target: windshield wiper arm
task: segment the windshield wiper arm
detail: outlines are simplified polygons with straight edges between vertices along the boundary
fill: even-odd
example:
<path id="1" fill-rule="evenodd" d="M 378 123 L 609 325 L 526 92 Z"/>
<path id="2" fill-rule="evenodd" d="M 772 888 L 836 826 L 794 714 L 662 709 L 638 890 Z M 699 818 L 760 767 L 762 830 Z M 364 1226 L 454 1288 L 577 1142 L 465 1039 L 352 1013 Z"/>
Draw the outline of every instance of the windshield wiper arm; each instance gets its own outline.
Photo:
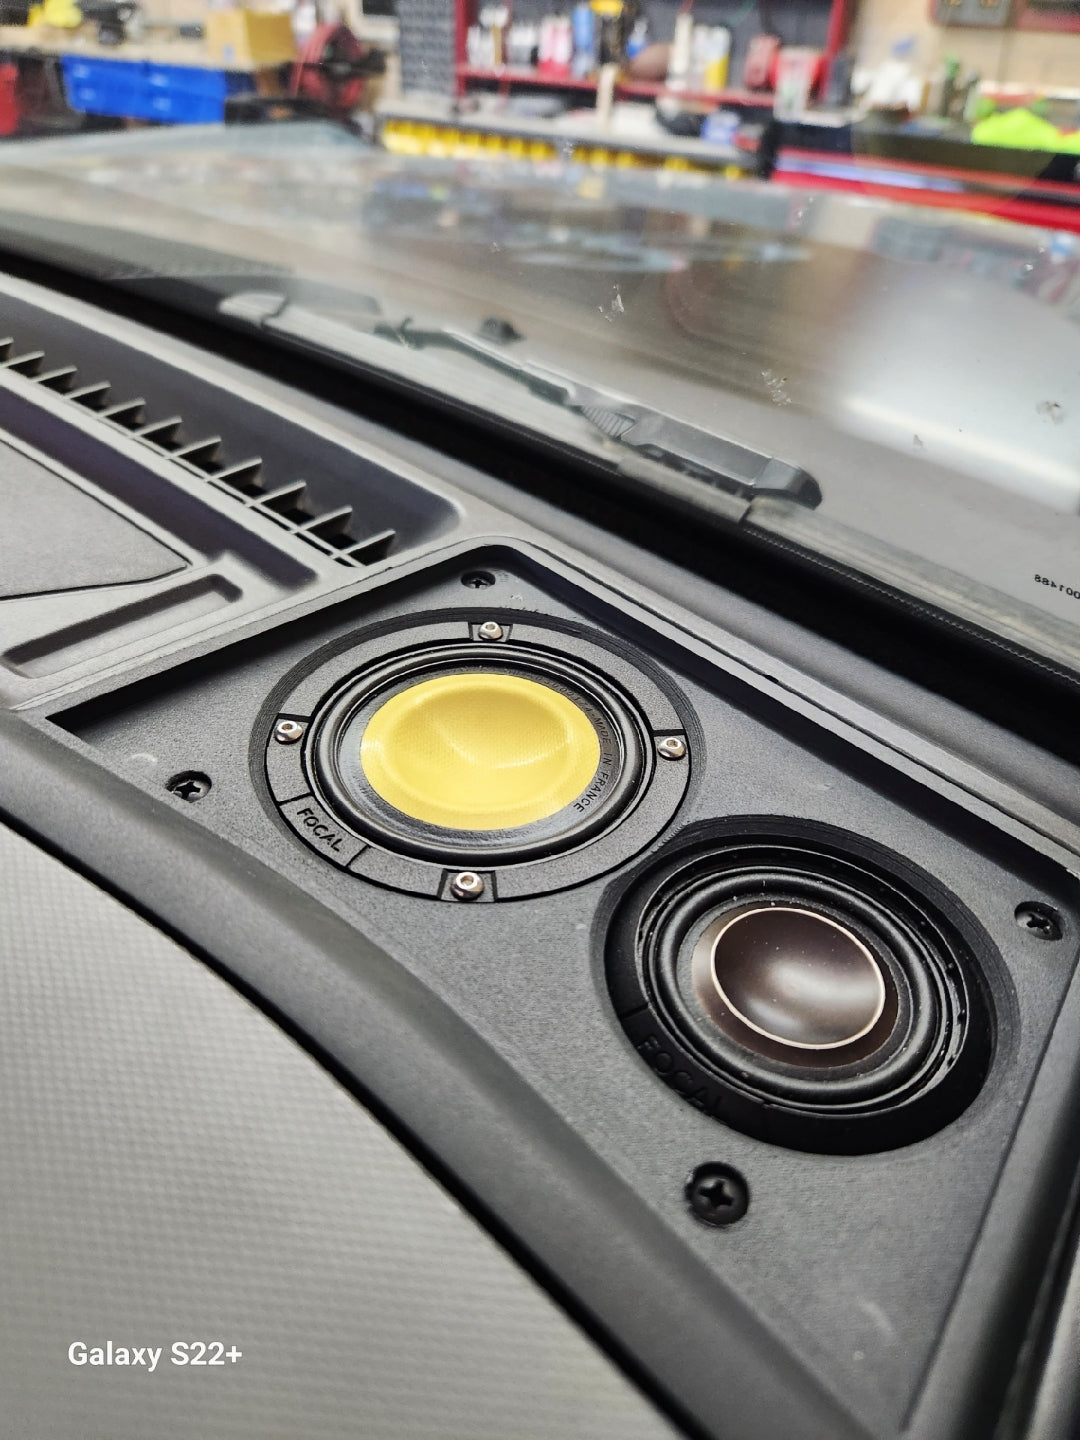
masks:
<path id="1" fill-rule="evenodd" d="M 812 509 L 823 499 L 818 482 L 804 469 L 666 413 L 508 353 L 504 344 L 448 327 L 423 328 L 408 318 L 395 322 L 376 313 L 344 324 L 271 292 L 241 292 L 221 302 L 220 311 L 231 319 L 249 322 L 274 335 L 293 339 L 324 353 L 378 367 L 378 347 L 386 343 L 412 350 L 436 349 L 464 354 L 525 388 L 536 397 L 582 417 L 608 444 L 618 471 L 630 478 L 670 489 L 665 480 L 676 482 L 678 498 L 692 504 L 696 495 L 719 492 L 747 503 L 760 495 L 784 498 Z"/>

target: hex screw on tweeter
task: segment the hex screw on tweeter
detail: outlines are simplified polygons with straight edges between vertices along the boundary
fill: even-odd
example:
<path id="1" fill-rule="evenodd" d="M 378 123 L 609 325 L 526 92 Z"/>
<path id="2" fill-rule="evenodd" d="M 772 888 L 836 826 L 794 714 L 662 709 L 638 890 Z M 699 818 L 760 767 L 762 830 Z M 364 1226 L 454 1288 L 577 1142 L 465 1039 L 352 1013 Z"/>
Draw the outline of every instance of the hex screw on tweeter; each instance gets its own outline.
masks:
<path id="1" fill-rule="evenodd" d="M 1014 912 L 1016 923 L 1022 929 L 1039 938 L 1050 941 L 1060 940 L 1063 933 L 1063 925 L 1060 915 L 1049 905 L 1033 901 L 1020 904 Z"/>
<path id="2" fill-rule="evenodd" d="M 504 629 L 497 621 L 488 621 L 478 625 L 477 634 L 480 639 L 488 641 L 498 641 L 504 638 Z"/>
<path id="3" fill-rule="evenodd" d="M 290 744 L 298 742 L 304 733 L 305 726 L 296 720 L 283 719 L 278 721 L 274 728 L 273 737 L 276 742 L 282 744 Z"/>
<path id="4" fill-rule="evenodd" d="M 684 1194 L 691 1213 L 701 1222 L 713 1226 L 722 1227 L 736 1223 L 746 1214 L 749 1206 L 749 1189 L 743 1177 L 731 1166 L 717 1162 L 709 1162 L 697 1167 L 687 1179 Z"/>
<path id="5" fill-rule="evenodd" d="M 485 888 L 483 878 L 475 872 L 469 871 L 463 871 L 455 875 L 450 884 L 450 890 L 453 896 L 460 900 L 475 900 L 481 896 Z"/>
<path id="6" fill-rule="evenodd" d="M 667 736 L 658 741 L 656 747 L 658 754 L 665 759 L 675 761 L 684 759 L 688 748 L 685 740 L 679 736 Z"/>
<path id="7" fill-rule="evenodd" d="M 212 789 L 212 782 L 207 775 L 196 772 L 184 772 L 173 777 L 167 784 L 167 789 L 176 796 L 190 803 L 200 800 Z"/>

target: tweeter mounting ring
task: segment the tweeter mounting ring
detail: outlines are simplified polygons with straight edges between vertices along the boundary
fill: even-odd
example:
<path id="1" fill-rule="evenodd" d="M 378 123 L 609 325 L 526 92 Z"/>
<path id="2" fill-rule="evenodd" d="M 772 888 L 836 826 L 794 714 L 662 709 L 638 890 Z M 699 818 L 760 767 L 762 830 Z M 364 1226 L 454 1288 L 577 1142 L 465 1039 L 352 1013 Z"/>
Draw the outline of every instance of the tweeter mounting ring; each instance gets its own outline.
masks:
<path id="1" fill-rule="evenodd" d="M 636 1051 L 693 1106 L 754 1137 L 796 1149 L 822 1153 L 866 1153 L 890 1149 L 927 1137 L 957 1117 L 975 1097 L 989 1068 L 997 1029 L 983 962 L 993 963 L 991 942 L 961 906 L 898 858 L 831 827 L 771 819 L 732 822 L 651 870 L 623 900 L 609 933 L 606 960 L 608 985 L 620 1021 Z"/>
<path id="2" fill-rule="evenodd" d="M 482 881 L 481 899 L 487 902 L 553 891 L 585 882 L 624 862 L 653 840 L 671 819 L 686 790 L 691 764 L 684 723 L 666 691 L 642 667 L 574 627 L 541 617 L 516 615 L 478 622 L 470 610 L 455 620 L 402 626 L 358 643 L 306 675 L 275 707 L 264 742 L 267 780 L 279 812 L 293 830 L 328 859 L 377 883 L 435 898 L 461 900 L 452 878 L 467 869 Z M 675 739 L 683 752 L 679 763 L 659 763 L 657 745 Z"/>

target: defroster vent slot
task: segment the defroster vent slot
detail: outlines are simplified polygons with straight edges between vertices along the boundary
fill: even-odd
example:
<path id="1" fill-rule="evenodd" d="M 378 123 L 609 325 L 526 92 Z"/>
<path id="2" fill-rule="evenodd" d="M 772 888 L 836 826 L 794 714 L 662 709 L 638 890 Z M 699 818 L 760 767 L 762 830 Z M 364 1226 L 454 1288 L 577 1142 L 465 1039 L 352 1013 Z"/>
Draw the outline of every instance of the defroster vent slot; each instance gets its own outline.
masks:
<path id="1" fill-rule="evenodd" d="M 301 477 L 284 484 L 267 485 L 262 458 L 230 456 L 226 436 L 192 433 L 179 413 L 155 414 L 153 403 L 142 396 L 114 397 L 112 382 L 101 379 L 81 383 L 77 365 L 50 365 L 43 349 L 21 349 L 13 337 L 0 339 L 0 369 L 12 370 L 61 395 L 183 467 L 187 473 L 201 476 L 251 511 L 262 514 L 306 544 L 346 566 L 365 567 L 383 559 L 393 551 L 398 537 L 397 527 L 384 527 L 367 535 L 352 503 L 322 507 L 313 501 L 311 484 Z"/>

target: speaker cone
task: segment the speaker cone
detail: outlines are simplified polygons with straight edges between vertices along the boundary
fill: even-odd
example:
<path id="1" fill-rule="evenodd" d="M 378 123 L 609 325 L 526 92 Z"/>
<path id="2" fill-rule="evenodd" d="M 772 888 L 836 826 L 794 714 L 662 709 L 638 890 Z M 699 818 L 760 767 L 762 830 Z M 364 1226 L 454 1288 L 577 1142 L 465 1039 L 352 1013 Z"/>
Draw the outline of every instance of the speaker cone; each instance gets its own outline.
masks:
<path id="1" fill-rule="evenodd" d="M 883 966 L 853 930 L 813 909 L 778 903 L 726 912 L 705 928 L 694 949 L 691 975 L 704 1012 L 753 1050 L 784 1054 L 794 1064 L 805 1058 L 802 1052 L 848 1054 L 861 1042 L 863 1051 L 874 1048 L 873 1037 L 880 1032 L 889 994 Z"/>
<path id="2" fill-rule="evenodd" d="M 578 799 L 594 780 L 600 764 L 600 741 L 597 728 L 583 707 L 551 685 L 519 674 L 490 670 L 446 674 L 407 685 L 374 710 L 360 737 L 360 764 L 367 782 L 384 803 L 416 821 L 455 830 L 498 831 L 517 829 L 546 820 Z"/>
<path id="3" fill-rule="evenodd" d="M 797 1149 L 850 1153 L 886 1149 L 924 1137 L 955 1118 L 977 1093 L 988 1068 L 994 1033 L 992 1009 L 975 952 L 989 943 L 957 908 L 879 856 L 869 858 L 866 846 L 848 848 L 816 827 L 813 839 L 764 834 L 720 840 L 668 863 L 641 883 L 624 903 L 611 930 L 607 959 L 609 985 L 624 1027 L 641 1056 L 690 1102 L 745 1132 Z"/>
<path id="4" fill-rule="evenodd" d="M 395 658 L 355 676 L 318 719 L 312 755 L 316 778 L 329 807 L 360 833 L 407 853 L 470 865 L 519 861 L 573 847 L 611 825 L 637 796 L 650 764 L 642 726 L 629 705 L 604 679 L 565 658 L 516 647 L 513 654 L 495 655 L 491 646 L 458 645 Z"/>

